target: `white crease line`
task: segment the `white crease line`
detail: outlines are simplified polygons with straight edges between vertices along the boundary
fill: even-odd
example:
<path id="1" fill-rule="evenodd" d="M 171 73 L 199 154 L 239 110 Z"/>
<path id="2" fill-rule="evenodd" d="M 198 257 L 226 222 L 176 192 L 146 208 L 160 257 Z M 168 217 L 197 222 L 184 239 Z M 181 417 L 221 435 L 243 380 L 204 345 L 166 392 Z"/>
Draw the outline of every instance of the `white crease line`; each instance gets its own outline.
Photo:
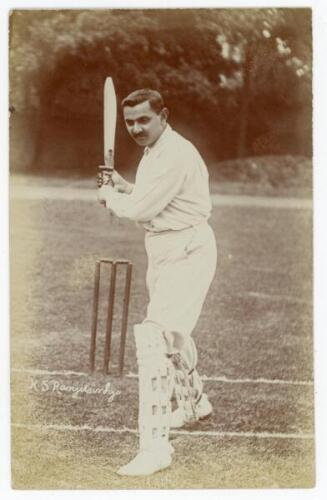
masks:
<path id="1" fill-rule="evenodd" d="M 224 376 L 216 377 L 209 377 L 204 375 L 200 377 L 203 381 L 207 381 L 227 383 L 242 383 L 265 384 L 294 385 L 298 385 L 313 386 L 313 381 L 284 380 L 280 379 L 268 379 L 262 378 L 252 379 L 248 378 L 240 379 L 230 379 Z M 79 376 L 92 376 L 92 373 L 69 371 L 65 370 L 59 371 L 50 371 L 37 369 L 13 368 L 12 369 L 13 372 L 24 373 L 28 373 L 36 375 L 59 375 L 68 376 L 72 375 Z M 125 376 L 128 378 L 133 378 L 137 379 L 138 375 L 130 372 Z"/>
<path id="2" fill-rule="evenodd" d="M 223 376 L 219 377 L 211 377 L 201 376 L 202 380 L 205 381 L 223 382 L 228 383 L 251 383 L 258 384 L 256 383 L 269 384 L 292 385 L 306 385 L 311 386 L 313 385 L 313 381 L 284 380 L 280 379 L 267 379 L 263 378 L 251 379 L 247 378 L 241 379 L 229 379 Z"/>
<path id="3" fill-rule="evenodd" d="M 51 371 L 38 369 L 20 368 L 12 368 L 11 371 L 14 372 L 28 373 L 38 375 L 36 374 L 43 375 L 59 375 L 70 376 L 68 375 L 84 376 L 91 375 L 91 373 L 84 372 L 80 372 L 64 370 L 59 370 Z"/>
<path id="4" fill-rule="evenodd" d="M 242 379 L 229 379 L 223 376 L 217 377 L 208 377 L 202 374 L 201 379 L 204 381 L 220 382 L 227 383 L 251 383 L 256 384 L 260 383 L 267 384 L 293 385 L 307 385 L 312 386 L 314 382 L 310 381 L 297 381 L 277 379 L 267 379 L 263 378 L 253 379 L 246 378 Z M 130 373 L 126 375 L 129 378 L 138 378 L 137 374 Z"/>
<path id="5" fill-rule="evenodd" d="M 70 431 L 85 431 L 99 432 L 116 433 L 120 434 L 125 433 L 130 433 L 137 434 L 137 429 L 130 429 L 126 427 L 120 428 L 114 429 L 116 428 L 104 427 L 102 426 L 92 427 L 88 425 L 80 425 L 82 426 L 74 425 L 47 424 L 32 424 L 16 423 L 12 423 L 11 426 L 18 428 L 26 428 L 40 430 L 47 430 Z"/>
<path id="6" fill-rule="evenodd" d="M 314 439 L 314 434 L 304 433 L 281 433 L 259 432 L 233 432 L 211 431 L 198 431 L 176 430 L 174 431 L 170 431 L 170 434 L 175 435 L 182 435 L 204 437 L 240 437 L 253 438 L 290 439 Z M 18 428 L 25 428 L 39 430 L 73 431 L 84 431 L 112 433 L 120 434 L 125 433 L 137 434 L 139 432 L 135 429 L 131 429 L 126 427 L 120 428 L 101 427 L 103 426 L 92 427 L 87 425 L 77 426 L 79 425 L 73 425 L 45 424 L 47 425 L 35 424 L 12 423 L 12 426 Z"/>

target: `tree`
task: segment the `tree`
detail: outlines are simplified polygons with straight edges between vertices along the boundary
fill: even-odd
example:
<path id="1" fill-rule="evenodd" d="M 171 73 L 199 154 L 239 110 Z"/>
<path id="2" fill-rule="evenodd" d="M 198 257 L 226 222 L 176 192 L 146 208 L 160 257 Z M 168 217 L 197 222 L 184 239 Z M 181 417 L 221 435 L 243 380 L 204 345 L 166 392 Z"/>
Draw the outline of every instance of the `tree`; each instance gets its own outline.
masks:
<path id="1" fill-rule="evenodd" d="M 77 168 L 88 169 L 90 164 L 101 160 L 102 90 L 104 79 L 109 74 L 113 76 L 118 97 L 122 98 L 137 87 L 153 87 L 162 92 L 171 112 L 171 121 L 212 159 L 242 156 L 249 153 L 276 152 L 276 147 L 272 142 L 263 147 L 265 140 L 277 131 L 285 148 L 296 151 L 296 135 L 290 142 L 286 139 L 289 119 L 299 121 L 302 113 L 311 111 L 311 38 L 309 9 L 235 9 L 95 10 L 50 10 L 14 11 L 11 17 L 10 64 L 10 95 L 13 114 L 13 150 L 23 135 L 27 142 L 34 145 L 34 153 L 26 163 L 35 167 L 59 162 L 66 168 L 76 164 Z M 122 126 L 118 126 L 117 144 L 122 161 L 130 162 L 125 145 L 126 136 Z M 17 137 L 18 121 L 28 117 L 20 128 L 23 132 Z"/>
<path id="2" fill-rule="evenodd" d="M 221 86 L 228 91 L 234 90 L 238 92 L 239 100 L 238 106 L 239 110 L 237 157 L 243 157 L 247 152 L 247 140 L 250 118 L 251 105 L 264 95 L 271 105 L 270 113 L 274 108 L 276 101 L 283 101 L 283 104 L 291 106 L 296 96 L 293 89 L 301 87 L 293 79 L 303 79 L 301 83 L 307 93 L 305 102 L 310 103 L 311 79 L 311 11 L 307 9 L 253 9 L 233 9 L 211 10 L 209 18 L 206 14 L 201 16 L 202 28 L 216 31 L 217 35 L 216 42 L 220 45 L 222 57 L 230 62 L 228 75 L 220 74 Z"/>

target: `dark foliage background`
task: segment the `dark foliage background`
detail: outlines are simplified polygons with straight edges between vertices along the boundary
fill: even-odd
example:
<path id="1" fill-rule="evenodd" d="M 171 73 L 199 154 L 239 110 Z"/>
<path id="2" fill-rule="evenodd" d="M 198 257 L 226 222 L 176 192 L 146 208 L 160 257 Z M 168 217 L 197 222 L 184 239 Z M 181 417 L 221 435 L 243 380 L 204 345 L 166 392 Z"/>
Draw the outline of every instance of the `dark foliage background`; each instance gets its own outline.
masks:
<path id="1" fill-rule="evenodd" d="M 103 162 L 103 84 L 107 75 L 113 77 L 119 101 L 135 88 L 152 87 L 161 91 L 170 110 L 170 123 L 197 145 L 212 169 L 218 168 L 219 161 L 237 158 L 279 155 L 310 157 L 312 153 L 312 117 L 311 62 L 312 58 L 311 9 L 254 9 L 89 10 L 16 10 L 11 13 L 10 35 L 11 168 L 13 172 L 64 172 L 93 175 L 96 165 Z M 127 136 L 119 111 L 116 159 L 118 168 L 124 169 L 135 166 L 141 153 Z"/>

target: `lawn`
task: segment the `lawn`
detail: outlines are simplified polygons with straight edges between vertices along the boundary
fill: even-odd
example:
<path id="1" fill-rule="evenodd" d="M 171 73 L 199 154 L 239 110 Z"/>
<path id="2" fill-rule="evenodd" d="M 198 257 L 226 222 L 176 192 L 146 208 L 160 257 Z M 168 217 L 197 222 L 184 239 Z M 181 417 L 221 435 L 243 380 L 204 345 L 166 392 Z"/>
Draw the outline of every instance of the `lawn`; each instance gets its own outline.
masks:
<path id="1" fill-rule="evenodd" d="M 216 235 L 219 255 L 217 272 L 194 335 L 199 351 L 199 371 L 206 378 L 205 387 L 215 410 L 211 418 L 182 433 L 172 433 L 171 437 L 175 450 L 174 467 L 147 478 L 121 478 L 114 473 L 117 468 L 134 455 L 137 442 L 137 382 L 132 325 L 143 319 L 147 302 L 144 277 L 146 266 L 142 229 L 129 222 L 112 220 L 105 209 L 90 201 L 46 199 L 13 199 L 11 206 L 11 356 L 12 378 L 12 462 L 13 484 L 15 488 L 57 489 L 66 488 L 114 489 L 119 488 L 187 488 L 312 487 L 314 482 L 312 301 L 312 212 L 308 209 L 247 206 L 220 206 L 214 208 L 211 222 Z M 114 324 L 112 373 L 106 376 L 101 373 L 105 308 L 104 299 L 101 307 L 96 374 L 88 374 L 88 359 L 91 319 L 94 263 L 98 257 L 128 258 L 134 263 L 124 378 L 114 375 L 117 364 L 121 302 L 118 298 Z M 104 393 L 74 395 L 68 388 L 85 386 L 103 389 L 109 382 L 114 393 L 112 400 Z M 108 283 L 103 280 L 100 297 L 105 298 Z M 122 277 L 118 281 L 118 293 L 122 293 Z"/>

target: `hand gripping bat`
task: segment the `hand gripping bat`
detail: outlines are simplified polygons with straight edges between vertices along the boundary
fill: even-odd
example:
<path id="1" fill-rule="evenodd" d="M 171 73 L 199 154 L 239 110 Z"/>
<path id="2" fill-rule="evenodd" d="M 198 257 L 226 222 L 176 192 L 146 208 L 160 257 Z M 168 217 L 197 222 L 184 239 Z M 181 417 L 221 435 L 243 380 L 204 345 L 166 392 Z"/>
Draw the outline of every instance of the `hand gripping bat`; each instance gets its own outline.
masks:
<path id="1" fill-rule="evenodd" d="M 117 107 L 116 96 L 113 81 L 111 77 L 107 77 L 105 81 L 104 90 L 104 159 L 105 167 L 99 167 L 98 178 L 98 185 L 99 189 L 103 185 L 112 185 L 113 187 L 112 175 L 114 168 L 114 155 L 115 137 L 117 113 Z"/>

